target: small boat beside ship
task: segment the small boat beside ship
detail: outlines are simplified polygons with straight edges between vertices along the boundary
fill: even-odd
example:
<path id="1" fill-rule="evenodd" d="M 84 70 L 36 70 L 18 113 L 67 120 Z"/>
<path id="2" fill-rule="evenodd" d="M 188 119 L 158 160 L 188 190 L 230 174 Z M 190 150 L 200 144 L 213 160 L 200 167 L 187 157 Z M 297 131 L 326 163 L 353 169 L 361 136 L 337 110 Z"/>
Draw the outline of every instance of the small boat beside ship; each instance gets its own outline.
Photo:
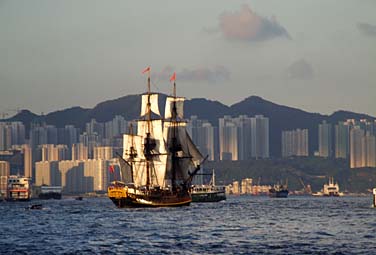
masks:
<path id="1" fill-rule="evenodd" d="M 39 199 L 61 199 L 62 197 L 62 187 L 60 186 L 52 186 L 42 185 L 40 188 L 40 192 L 38 196 Z"/>
<path id="2" fill-rule="evenodd" d="M 332 197 L 336 197 L 343 196 L 343 193 L 339 191 L 339 184 L 334 182 L 334 178 L 332 176 L 329 180 L 328 184 L 324 184 L 323 189 L 319 192 L 311 194 L 314 196 L 321 196 Z"/>
<path id="3" fill-rule="evenodd" d="M 289 191 L 287 187 L 287 183 L 286 185 L 279 184 L 275 184 L 277 185 L 273 185 L 273 187 L 269 189 L 269 195 L 270 197 L 281 198 L 287 198 L 289 193 Z"/>
<path id="4" fill-rule="evenodd" d="M 218 202 L 224 200 L 226 200 L 225 187 L 226 186 L 217 186 L 215 183 L 215 173 L 213 169 L 212 177 L 210 183 L 205 185 L 194 185 L 192 186 L 190 191 L 192 199 L 192 202 Z"/>

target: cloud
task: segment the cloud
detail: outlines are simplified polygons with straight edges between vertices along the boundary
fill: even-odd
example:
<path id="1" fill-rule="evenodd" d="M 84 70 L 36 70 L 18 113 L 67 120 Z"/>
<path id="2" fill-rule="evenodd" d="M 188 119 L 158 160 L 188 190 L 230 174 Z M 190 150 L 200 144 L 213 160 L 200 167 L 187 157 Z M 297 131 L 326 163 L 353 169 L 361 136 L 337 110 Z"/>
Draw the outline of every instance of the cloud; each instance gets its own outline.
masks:
<path id="1" fill-rule="evenodd" d="M 219 16 L 219 26 L 221 31 L 225 38 L 233 40 L 248 41 L 264 41 L 278 37 L 284 37 L 290 39 L 289 35 L 285 28 L 278 23 L 274 17 L 271 18 L 263 17 L 252 11 L 248 5 L 243 5 L 240 11 L 232 12 L 234 13 L 226 12 Z"/>
<path id="2" fill-rule="evenodd" d="M 312 80 L 314 77 L 314 71 L 311 65 L 303 59 L 301 59 L 293 63 L 288 67 L 287 72 L 288 78 L 292 79 L 305 80 Z"/>
<path id="3" fill-rule="evenodd" d="M 176 77 L 177 81 L 189 81 L 198 82 L 205 81 L 209 83 L 213 83 L 222 82 L 230 80 L 231 74 L 229 70 L 225 67 L 220 65 L 212 68 L 203 67 L 203 68 L 190 69 L 186 68 L 181 71 L 176 73 Z M 173 74 L 174 70 L 173 66 L 166 66 L 161 72 L 153 75 L 156 80 L 161 81 L 168 81 L 170 76 Z"/>
<path id="4" fill-rule="evenodd" d="M 358 29 L 364 34 L 368 36 L 376 36 L 376 25 L 372 25 L 367 23 L 358 23 L 357 26 Z"/>

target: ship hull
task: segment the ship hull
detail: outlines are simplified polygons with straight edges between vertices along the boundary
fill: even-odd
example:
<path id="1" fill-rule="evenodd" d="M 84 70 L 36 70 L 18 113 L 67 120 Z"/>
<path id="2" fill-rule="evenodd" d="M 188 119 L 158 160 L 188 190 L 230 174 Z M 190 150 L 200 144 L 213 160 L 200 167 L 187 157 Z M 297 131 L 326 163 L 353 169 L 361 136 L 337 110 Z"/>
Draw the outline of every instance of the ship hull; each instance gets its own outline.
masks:
<path id="1" fill-rule="evenodd" d="M 188 192 L 183 191 L 179 192 L 163 191 L 159 190 L 155 191 L 141 191 L 137 189 L 117 188 L 110 187 L 108 192 L 108 196 L 116 206 L 120 208 L 129 207 L 173 207 L 188 206 L 192 201 L 191 197 Z"/>
<path id="2" fill-rule="evenodd" d="M 269 194 L 270 197 L 279 198 L 287 198 L 288 196 L 288 192 L 289 194 L 288 190 L 283 190 L 279 191 L 270 191 Z"/>
<path id="3" fill-rule="evenodd" d="M 192 201 L 193 202 L 218 202 L 224 200 L 226 200 L 226 196 L 225 193 L 221 192 L 209 192 L 205 193 L 191 193 Z"/>
<path id="4" fill-rule="evenodd" d="M 38 196 L 39 199 L 47 200 L 48 199 L 60 199 L 62 198 L 62 194 L 61 193 L 51 192 L 49 193 L 40 193 Z"/>

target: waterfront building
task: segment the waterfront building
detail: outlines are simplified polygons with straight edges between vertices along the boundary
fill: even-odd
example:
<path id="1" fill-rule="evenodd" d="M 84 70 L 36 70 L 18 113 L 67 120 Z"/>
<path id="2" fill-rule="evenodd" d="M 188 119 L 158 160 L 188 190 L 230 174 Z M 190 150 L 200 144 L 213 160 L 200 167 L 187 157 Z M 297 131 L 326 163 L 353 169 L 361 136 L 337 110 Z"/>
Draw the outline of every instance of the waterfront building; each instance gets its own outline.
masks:
<path id="1" fill-rule="evenodd" d="M 253 182 L 252 178 L 244 178 L 246 179 L 242 179 L 241 184 L 241 194 L 251 194 L 252 192 L 252 188 Z"/>
<path id="2" fill-rule="evenodd" d="M 54 186 L 62 186 L 63 190 L 63 193 L 67 194 L 80 193 L 86 193 L 99 191 L 102 192 L 107 190 L 107 186 L 110 181 L 115 179 L 119 179 L 121 177 L 109 173 L 108 169 L 110 165 L 114 165 L 116 174 L 119 175 L 119 167 L 118 167 L 115 159 L 108 160 L 96 159 L 90 159 L 86 160 L 76 160 L 54 161 L 36 162 L 36 185 L 42 185 L 42 184 Z"/>
<path id="3" fill-rule="evenodd" d="M 320 123 L 318 129 L 319 149 L 319 156 L 322 157 L 331 157 L 332 155 L 332 136 L 331 132 L 332 132 L 330 123 L 328 123 L 324 120 L 321 124 Z"/>
<path id="4" fill-rule="evenodd" d="M 54 186 L 61 186 L 61 173 L 59 170 L 59 162 L 57 161 L 41 161 L 35 163 L 35 185 L 39 186 L 43 185 Z"/>

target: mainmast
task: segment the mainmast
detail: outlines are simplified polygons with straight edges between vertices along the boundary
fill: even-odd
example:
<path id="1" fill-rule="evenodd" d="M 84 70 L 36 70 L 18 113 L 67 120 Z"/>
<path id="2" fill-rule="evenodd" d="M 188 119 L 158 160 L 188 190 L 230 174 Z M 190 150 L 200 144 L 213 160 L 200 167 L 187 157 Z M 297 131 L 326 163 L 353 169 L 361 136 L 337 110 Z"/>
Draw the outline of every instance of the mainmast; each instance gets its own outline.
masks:
<path id="1" fill-rule="evenodd" d="M 177 118 L 178 114 L 177 115 L 176 97 L 177 99 L 176 92 L 176 73 L 174 72 L 175 73 L 171 76 L 170 81 L 173 81 L 173 97 L 172 112 L 171 116 L 172 130 L 172 143 L 170 148 L 169 149 L 172 154 L 172 160 L 171 179 L 171 183 L 173 191 L 177 190 L 176 189 L 176 170 L 179 166 L 178 160 L 178 152 L 182 149 L 180 144 L 178 144 L 177 137 L 178 127 L 177 129 L 178 122 Z"/>
<path id="2" fill-rule="evenodd" d="M 151 96 L 150 82 L 151 78 L 150 77 L 150 67 L 149 67 L 143 71 L 147 70 L 148 76 L 148 80 L 147 84 L 148 88 L 147 93 L 147 120 L 146 118 L 147 124 L 146 137 L 144 141 L 144 153 L 146 160 L 146 175 L 147 173 L 146 180 L 146 186 L 149 187 L 151 183 L 150 180 L 150 172 L 151 167 L 152 155 L 151 151 L 155 146 L 155 142 L 152 141 L 151 136 L 151 111 L 150 94 Z"/>

